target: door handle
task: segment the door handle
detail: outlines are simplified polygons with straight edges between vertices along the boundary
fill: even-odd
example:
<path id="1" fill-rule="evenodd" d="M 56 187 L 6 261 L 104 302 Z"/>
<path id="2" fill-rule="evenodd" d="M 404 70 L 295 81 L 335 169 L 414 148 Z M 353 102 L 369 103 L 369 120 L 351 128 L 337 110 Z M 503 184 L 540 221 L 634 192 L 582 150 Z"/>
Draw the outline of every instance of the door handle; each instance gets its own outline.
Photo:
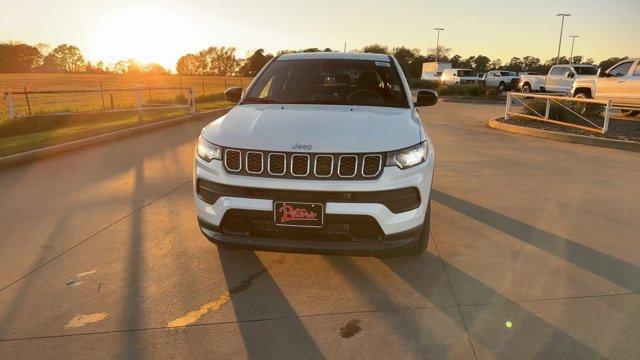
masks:
<path id="1" fill-rule="evenodd" d="M 618 84 L 625 83 L 625 81 L 623 80 L 621 80 L 617 82 Z"/>

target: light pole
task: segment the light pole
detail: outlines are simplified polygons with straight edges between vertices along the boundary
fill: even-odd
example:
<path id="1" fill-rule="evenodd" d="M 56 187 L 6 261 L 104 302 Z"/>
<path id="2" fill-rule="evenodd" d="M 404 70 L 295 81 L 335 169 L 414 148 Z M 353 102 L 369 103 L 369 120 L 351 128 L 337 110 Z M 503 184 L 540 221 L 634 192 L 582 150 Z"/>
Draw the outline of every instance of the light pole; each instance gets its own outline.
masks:
<path id="1" fill-rule="evenodd" d="M 433 29 L 437 31 L 437 35 L 436 52 L 435 61 L 437 65 L 439 54 L 439 37 L 440 31 L 446 30 L 443 28 L 435 28 Z"/>
<path id="2" fill-rule="evenodd" d="M 573 54 L 575 38 L 580 37 L 577 35 L 570 35 L 570 36 L 572 39 L 571 51 L 570 60 L 570 64 L 574 63 L 573 62 Z"/>
<path id="3" fill-rule="evenodd" d="M 561 16 L 562 18 L 560 34 L 559 40 L 558 51 L 556 61 L 556 65 L 560 63 L 560 54 L 562 39 L 563 30 L 564 22 L 565 17 L 571 16 L 571 14 L 565 13 L 558 13 L 560 14 L 556 14 L 556 16 Z"/>

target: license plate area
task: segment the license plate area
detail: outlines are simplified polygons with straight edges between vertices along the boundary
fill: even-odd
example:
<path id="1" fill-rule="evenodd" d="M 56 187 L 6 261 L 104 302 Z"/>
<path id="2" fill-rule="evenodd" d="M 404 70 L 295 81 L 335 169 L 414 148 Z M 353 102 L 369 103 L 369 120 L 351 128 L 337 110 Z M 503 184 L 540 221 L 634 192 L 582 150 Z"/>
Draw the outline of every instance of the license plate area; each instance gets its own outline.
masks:
<path id="1" fill-rule="evenodd" d="M 320 203 L 310 203 L 292 202 L 276 201 L 273 208 L 274 216 L 274 222 L 277 226 L 308 227 L 319 228 L 323 226 L 324 218 L 324 205 Z"/>

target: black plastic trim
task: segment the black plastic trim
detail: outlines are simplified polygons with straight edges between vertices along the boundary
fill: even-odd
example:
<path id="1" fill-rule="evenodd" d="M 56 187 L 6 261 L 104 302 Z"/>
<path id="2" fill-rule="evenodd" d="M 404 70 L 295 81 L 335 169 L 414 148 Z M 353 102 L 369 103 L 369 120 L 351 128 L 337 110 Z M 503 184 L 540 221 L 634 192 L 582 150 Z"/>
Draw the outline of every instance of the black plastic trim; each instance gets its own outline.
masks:
<path id="1" fill-rule="evenodd" d="M 216 183 L 198 178 L 196 186 L 197 195 L 208 204 L 213 204 L 222 196 L 298 202 L 315 202 L 322 203 L 331 202 L 354 203 L 381 203 L 394 213 L 400 213 L 416 209 L 421 205 L 420 191 L 415 187 L 409 187 L 390 190 L 359 192 L 313 191 L 293 190 L 243 187 Z"/>

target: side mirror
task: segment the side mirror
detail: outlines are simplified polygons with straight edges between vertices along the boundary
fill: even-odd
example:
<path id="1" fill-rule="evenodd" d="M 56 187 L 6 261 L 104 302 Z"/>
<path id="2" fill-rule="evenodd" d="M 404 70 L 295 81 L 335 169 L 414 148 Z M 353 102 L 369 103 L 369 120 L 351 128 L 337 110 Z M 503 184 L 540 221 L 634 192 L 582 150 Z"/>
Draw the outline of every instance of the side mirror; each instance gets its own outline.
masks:
<path id="1" fill-rule="evenodd" d="M 438 101 L 438 96 L 437 92 L 431 90 L 422 89 L 418 90 L 417 89 L 416 100 L 414 103 L 414 107 L 429 106 L 435 105 Z"/>
<path id="2" fill-rule="evenodd" d="M 231 87 L 226 90 L 224 94 L 227 101 L 235 103 L 238 103 L 241 97 L 242 93 L 242 87 Z"/>
<path id="3" fill-rule="evenodd" d="M 567 71 L 565 74 L 565 77 L 570 78 L 574 78 L 575 76 L 571 71 Z"/>
<path id="4" fill-rule="evenodd" d="M 610 76 L 609 72 L 608 71 L 604 71 L 601 69 L 599 69 L 598 72 L 597 76 L 601 78 L 605 78 Z"/>

